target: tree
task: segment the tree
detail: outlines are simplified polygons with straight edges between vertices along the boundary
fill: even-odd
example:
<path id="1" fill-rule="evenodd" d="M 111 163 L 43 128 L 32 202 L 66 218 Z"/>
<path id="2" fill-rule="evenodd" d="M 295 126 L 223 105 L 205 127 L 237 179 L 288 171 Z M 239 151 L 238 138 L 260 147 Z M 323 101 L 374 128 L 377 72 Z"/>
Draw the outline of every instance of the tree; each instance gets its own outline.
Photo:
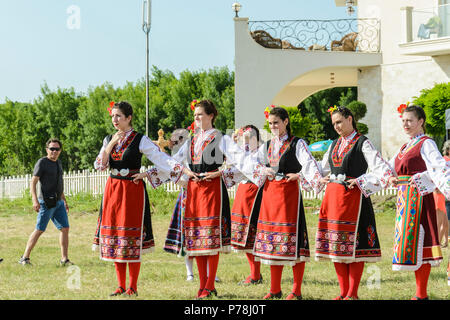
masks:
<path id="1" fill-rule="evenodd" d="M 367 107 L 365 103 L 355 100 L 354 100 L 347 105 L 347 107 L 352 113 L 355 119 L 356 124 L 358 132 L 362 134 L 367 134 L 368 132 L 368 126 L 365 124 L 358 121 L 363 118 L 365 115 L 367 111 Z"/>
<path id="2" fill-rule="evenodd" d="M 446 132 L 445 125 L 445 110 L 450 109 L 450 82 L 446 83 L 440 83 L 429 89 L 425 89 L 421 90 L 421 95 L 418 97 L 414 97 L 414 103 L 420 106 L 422 106 L 426 114 L 426 132 L 434 136 L 445 136 Z"/>

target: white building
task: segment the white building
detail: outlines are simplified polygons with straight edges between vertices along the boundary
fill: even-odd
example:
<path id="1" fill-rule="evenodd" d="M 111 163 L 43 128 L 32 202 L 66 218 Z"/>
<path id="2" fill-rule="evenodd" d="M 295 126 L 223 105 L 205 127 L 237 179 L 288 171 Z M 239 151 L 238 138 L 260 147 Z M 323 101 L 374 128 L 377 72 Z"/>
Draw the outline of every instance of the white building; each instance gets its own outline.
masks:
<path id="1" fill-rule="evenodd" d="M 369 126 L 369 138 L 382 152 L 384 156 L 390 157 L 406 140 L 396 108 L 419 95 L 422 89 L 433 87 L 437 83 L 449 82 L 450 68 L 450 0 L 359 0 L 353 1 L 357 8 L 357 16 L 347 20 L 251 21 L 247 18 L 235 17 L 235 122 L 237 127 L 250 123 L 262 128 L 264 121 L 263 111 L 269 104 L 295 106 L 314 93 L 328 88 L 354 86 L 358 87 L 358 100 L 366 103 L 368 112 L 362 121 Z M 335 0 L 335 5 L 345 7 L 348 0 Z"/>

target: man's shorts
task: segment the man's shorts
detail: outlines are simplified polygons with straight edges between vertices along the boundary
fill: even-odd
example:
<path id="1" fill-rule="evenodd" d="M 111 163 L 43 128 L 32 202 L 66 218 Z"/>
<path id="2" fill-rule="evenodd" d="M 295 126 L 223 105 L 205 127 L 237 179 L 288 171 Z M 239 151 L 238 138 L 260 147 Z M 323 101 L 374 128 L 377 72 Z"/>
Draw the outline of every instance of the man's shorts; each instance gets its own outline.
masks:
<path id="1" fill-rule="evenodd" d="M 37 220 L 36 229 L 41 231 L 45 231 L 50 219 L 51 219 L 57 229 L 69 228 L 69 224 L 67 212 L 65 208 L 64 202 L 63 200 L 59 200 L 54 208 L 47 209 L 43 200 L 39 200 L 40 208 L 38 213 Z"/>

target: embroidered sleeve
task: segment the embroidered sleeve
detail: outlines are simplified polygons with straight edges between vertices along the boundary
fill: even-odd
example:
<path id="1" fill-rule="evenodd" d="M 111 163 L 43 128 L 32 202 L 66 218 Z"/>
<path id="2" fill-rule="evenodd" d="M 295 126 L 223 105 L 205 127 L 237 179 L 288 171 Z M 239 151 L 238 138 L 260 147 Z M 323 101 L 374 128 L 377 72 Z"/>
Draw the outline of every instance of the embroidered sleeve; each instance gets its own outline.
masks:
<path id="1" fill-rule="evenodd" d="M 227 162 L 232 163 L 233 167 L 242 174 L 242 179 L 245 179 L 244 176 L 253 183 L 259 187 L 260 187 L 264 184 L 266 177 L 266 167 L 262 164 L 261 160 L 265 159 L 264 156 L 264 145 L 260 146 L 257 152 L 246 152 L 240 148 L 237 144 L 233 142 L 231 138 L 225 135 L 221 144 L 221 151 L 225 154 L 227 158 Z"/>
<path id="2" fill-rule="evenodd" d="M 313 190 L 318 193 L 322 190 L 324 186 L 320 182 L 322 175 L 321 168 L 309 150 L 305 142 L 301 139 L 297 141 L 296 152 L 297 161 L 298 160 L 302 167 L 301 172 L 305 179 Z"/>
<path id="3" fill-rule="evenodd" d="M 94 163 L 94 169 L 97 170 L 102 171 L 106 170 L 109 166 L 109 157 L 107 157 L 107 159 L 102 158 L 105 157 L 105 149 L 108 144 L 107 138 L 105 137 L 103 141 L 103 144 L 101 149 Z"/>
<path id="4" fill-rule="evenodd" d="M 314 190 L 305 178 L 301 172 L 298 173 L 299 177 L 299 180 L 301 187 L 303 190 L 308 192 Z"/>
<path id="5" fill-rule="evenodd" d="M 164 182 L 168 179 L 176 183 L 180 178 L 183 172 L 184 166 L 179 162 L 174 159 L 164 152 L 160 151 L 159 147 L 155 144 L 147 137 L 143 136 L 140 143 L 139 147 L 141 152 L 154 164 L 157 169 L 155 172 L 154 168 L 150 173 L 147 173 L 147 176 L 153 177 L 156 186 L 159 182 L 155 179 L 159 178 L 160 181 Z"/>
<path id="6" fill-rule="evenodd" d="M 413 176 L 413 179 L 420 192 L 421 189 L 427 192 L 432 188 L 432 185 L 440 190 L 447 200 L 450 200 L 450 165 L 442 156 L 434 141 L 431 139 L 424 140 L 421 150 L 421 155 L 426 165 L 427 169 L 426 173 L 421 173 L 418 177 Z"/>
<path id="7" fill-rule="evenodd" d="M 412 181 L 420 194 L 423 196 L 432 193 L 436 188 L 436 187 L 427 171 L 423 171 L 425 172 L 418 173 L 414 175 L 411 177 Z"/>
<path id="8" fill-rule="evenodd" d="M 227 188 L 230 188 L 236 185 L 240 182 L 245 179 L 245 177 L 236 167 L 232 166 L 228 168 L 224 170 L 223 170 L 221 174 L 224 182 Z"/>
<path id="9" fill-rule="evenodd" d="M 395 176 L 395 174 L 388 162 L 383 159 L 380 154 L 368 139 L 363 143 L 362 150 L 363 154 L 366 161 L 368 165 L 368 172 L 362 175 L 356 179 L 356 183 L 358 187 L 364 195 L 365 197 L 369 197 L 370 195 L 379 191 L 388 186 L 389 179 L 391 176 Z"/>

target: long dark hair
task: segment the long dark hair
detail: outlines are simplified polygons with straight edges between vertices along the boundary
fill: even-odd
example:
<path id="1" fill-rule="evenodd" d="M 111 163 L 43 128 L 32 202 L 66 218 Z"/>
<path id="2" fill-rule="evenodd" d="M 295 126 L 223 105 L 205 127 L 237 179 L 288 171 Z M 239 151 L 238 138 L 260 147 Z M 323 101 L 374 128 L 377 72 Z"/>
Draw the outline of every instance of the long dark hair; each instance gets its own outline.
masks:
<path id="1" fill-rule="evenodd" d="M 289 115 L 286 109 L 279 107 L 275 107 L 270 110 L 269 115 L 273 115 L 278 117 L 283 121 L 286 119 L 288 119 L 288 123 L 286 127 L 287 133 L 288 133 L 288 137 L 291 138 L 292 134 L 291 129 Z"/>
<path id="2" fill-rule="evenodd" d="M 425 112 L 423 108 L 419 106 L 414 104 L 410 104 L 403 110 L 402 114 L 406 112 L 413 112 L 418 119 L 418 120 L 422 119 L 424 120 L 422 126 L 424 133 L 425 133 L 426 128 L 425 124 L 426 120 L 426 116 Z"/>
<path id="3" fill-rule="evenodd" d="M 354 115 L 353 114 L 349 108 L 340 106 L 338 108 L 332 112 L 332 115 L 338 113 L 346 119 L 350 116 L 352 117 L 352 125 L 354 130 L 358 132 L 357 127 Z"/>

